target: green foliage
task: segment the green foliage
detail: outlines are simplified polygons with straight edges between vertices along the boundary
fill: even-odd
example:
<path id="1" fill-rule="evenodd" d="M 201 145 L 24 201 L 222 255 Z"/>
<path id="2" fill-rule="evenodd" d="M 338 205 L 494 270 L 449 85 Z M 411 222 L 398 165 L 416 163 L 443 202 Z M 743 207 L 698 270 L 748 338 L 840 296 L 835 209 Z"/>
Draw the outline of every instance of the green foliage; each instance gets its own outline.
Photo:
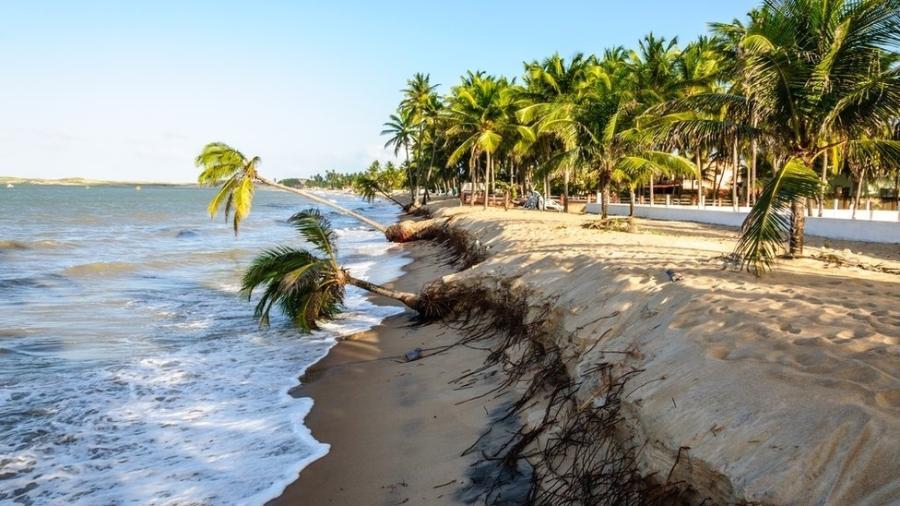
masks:
<path id="1" fill-rule="evenodd" d="M 283 185 L 295 188 L 303 188 L 304 186 L 303 180 L 298 178 L 286 178 L 279 181 Z"/>
<path id="2" fill-rule="evenodd" d="M 315 248 L 313 252 L 288 246 L 280 246 L 265 251 L 254 259 L 244 275 L 242 285 L 242 292 L 250 299 L 257 288 L 262 287 L 262 294 L 255 308 L 254 315 L 264 327 L 269 324 L 271 310 L 276 304 L 285 316 L 289 317 L 296 326 L 304 331 L 315 330 L 317 321 L 332 318 L 339 313 L 344 295 L 344 274 L 337 263 L 334 245 L 335 237 L 328 220 L 315 208 L 294 214 L 289 220 L 304 240 Z"/>
<path id="3" fill-rule="evenodd" d="M 741 238 L 734 252 L 742 267 L 758 275 L 772 267 L 776 258 L 783 246 L 791 226 L 791 205 L 795 199 L 815 197 L 821 183 L 814 171 L 797 158 L 793 158 L 765 186 L 763 192 L 743 223 Z"/>
<path id="4" fill-rule="evenodd" d="M 442 97 L 426 74 L 415 74 L 408 82 L 399 106 L 382 133 L 390 136 L 387 146 L 406 152 L 407 183 L 418 199 L 417 187 L 449 189 L 470 181 L 482 183 L 493 173 L 490 188 L 529 190 L 544 187 L 587 190 L 590 184 L 605 192 L 616 184 L 634 189 L 662 178 L 712 180 L 703 171 L 724 166 L 735 174 L 748 167 L 743 183 L 757 199 L 760 177 L 774 187 L 763 190 L 769 206 L 780 201 L 773 188 L 788 195 L 797 190 L 796 166 L 783 175 L 783 160 L 800 160 L 806 167 L 820 167 L 827 152 L 830 172 L 850 172 L 858 181 L 862 174 L 894 174 L 900 166 L 900 150 L 896 135 L 900 105 L 900 0 L 766 0 L 744 20 L 710 24 L 710 33 L 680 47 L 678 41 L 650 33 L 638 41 L 636 49 L 608 48 L 601 56 L 578 54 L 566 59 L 558 54 L 525 63 L 520 81 L 479 71 L 469 71 Z M 371 176 L 357 183 L 360 192 L 373 198 L 382 184 Z M 752 265 L 764 265 L 773 248 L 747 249 Z M 752 215 L 760 219 L 773 214 L 759 207 Z M 803 217 L 798 215 L 787 222 L 801 229 Z M 793 241 L 792 248 L 802 249 L 802 241 Z M 739 197 L 736 184 L 731 184 L 734 197 Z"/>
<path id="5" fill-rule="evenodd" d="M 207 186 L 215 186 L 221 184 L 220 189 L 210 202 L 208 206 L 208 211 L 211 217 L 215 217 L 220 208 L 224 207 L 224 213 L 226 221 L 233 212 L 233 233 L 238 234 L 240 223 L 249 213 L 251 209 L 254 191 L 254 181 L 257 176 L 257 167 L 261 160 L 258 156 L 248 160 L 241 152 L 223 143 L 209 143 L 196 158 L 195 164 L 202 169 L 198 179 L 199 184 Z"/>

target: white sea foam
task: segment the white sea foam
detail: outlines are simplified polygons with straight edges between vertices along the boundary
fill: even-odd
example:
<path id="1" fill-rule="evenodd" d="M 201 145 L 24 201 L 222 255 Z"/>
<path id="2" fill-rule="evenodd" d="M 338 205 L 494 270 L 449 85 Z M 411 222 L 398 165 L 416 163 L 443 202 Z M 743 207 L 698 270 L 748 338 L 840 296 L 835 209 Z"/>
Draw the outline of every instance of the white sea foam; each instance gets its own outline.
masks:
<path id="1" fill-rule="evenodd" d="M 4 343 L 10 361 L 0 365 L 0 492 L 0 503 L 16 501 L 26 504 L 261 504 L 279 494 L 304 466 L 326 454 L 329 446 L 316 441 L 302 422 L 312 405 L 312 399 L 294 399 L 288 393 L 304 370 L 328 352 L 338 336 L 367 329 L 403 309 L 372 305 L 359 289 L 348 287 L 345 313 L 318 332 L 303 336 L 280 320 L 265 331 L 251 321 L 252 306 L 236 294 L 240 286 L 234 281 L 247 257 L 219 254 L 214 250 L 199 252 L 209 263 L 185 262 L 179 270 L 177 261 L 157 265 L 135 257 L 128 261 L 152 266 L 138 272 L 101 272 L 86 282 L 37 289 L 26 286 L 11 294 L 38 305 L 25 307 L 43 316 L 39 327 L 9 311 L 0 311 L 0 327 L 27 329 Z M 407 259 L 392 254 L 378 232 L 343 229 L 356 224 L 337 220 L 340 253 L 353 260 L 346 266 L 357 276 L 383 283 L 398 276 Z M 149 261 L 178 249 L 196 257 L 188 242 L 171 236 L 143 242 L 123 233 L 119 251 L 105 247 L 106 241 L 92 241 L 91 228 L 78 231 L 95 249 L 72 249 L 77 265 L 87 265 L 100 255 L 103 262 L 119 261 L 118 256 L 144 254 Z M 257 228 L 249 227 L 240 245 L 249 252 L 292 238 L 293 231 L 274 222 L 297 202 L 287 197 L 283 206 L 255 208 Z M 168 196 L 159 203 L 162 221 L 184 219 L 173 227 L 200 231 L 213 238 L 222 224 L 211 224 L 173 207 Z M 110 214 L 111 227 L 127 223 L 133 206 L 123 199 L 122 215 Z M 221 233 L 222 248 L 233 249 L 227 229 Z M 259 198 L 282 198 L 279 193 L 261 194 Z M 96 236 L 116 235 L 114 230 L 102 230 Z M 35 256 L 35 268 L 47 269 Z M 198 248 L 216 239 L 195 242 Z"/>

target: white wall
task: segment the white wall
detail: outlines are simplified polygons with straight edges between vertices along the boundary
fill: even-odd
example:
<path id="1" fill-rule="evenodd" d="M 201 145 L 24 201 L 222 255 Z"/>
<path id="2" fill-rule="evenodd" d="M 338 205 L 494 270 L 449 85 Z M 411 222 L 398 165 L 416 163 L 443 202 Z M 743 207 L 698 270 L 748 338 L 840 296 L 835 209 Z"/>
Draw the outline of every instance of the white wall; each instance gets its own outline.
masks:
<path id="1" fill-rule="evenodd" d="M 806 234 L 827 238 L 893 244 L 900 244 L 900 222 L 856 220 L 824 217 L 806 217 Z M 743 206 L 739 212 L 735 212 L 730 208 L 721 208 L 707 207 L 703 209 L 685 206 L 675 206 L 669 207 L 661 206 L 635 205 L 635 215 L 643 218 L 678 221 L 687 221 L 735 227 L 740 227 L 749 209 Z M 609 214 L 622 216 L 627 215 L 629 208 L 628 204 L 609 204 Z M 584 211 L 591 214 L 600 214 L 600 203 L 589 203 Z"/>

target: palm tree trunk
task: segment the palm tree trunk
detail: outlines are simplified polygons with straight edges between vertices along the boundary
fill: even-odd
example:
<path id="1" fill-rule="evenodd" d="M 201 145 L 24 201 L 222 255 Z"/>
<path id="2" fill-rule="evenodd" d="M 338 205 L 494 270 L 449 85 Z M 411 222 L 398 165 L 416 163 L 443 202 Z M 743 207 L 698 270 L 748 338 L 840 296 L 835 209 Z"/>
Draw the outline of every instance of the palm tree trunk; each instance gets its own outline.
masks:
<path id="1" fill-rule="evenodd" d="M 818 211 L 818 217 L 823 217 L 824 202 L 825 194 L 825 187 L 827 183 L 828 152 L 827 149 L 824 153 L 821 175 L 821 180 L 822 184 L 820 188 L 819 196 Z"/>
<path id="2" fill-rule="evenodd" d="M 416 310 L 419 299 L 418 295 L 413 293 L 398 291 L 372 283 L 368 281 L 356 278 L 346 273 L 346 278 L 347 282 L 361 289 L 399 301 L 411 309 Z"/>
<path id="3" fill-rule="evenodd" d="M 602 219 L 608 219 L 609 203 L 611 197 L 610 186 L 608 182 L 603 186 L 602 193 L 601 214 Z"/>
<path id="4" fill-rule="evenodd" d="M 426 175 L 425 186 L 425 202 L 427 205 L 429 195 L 428 192 L 428 184 L 430 183 L 434 162 L 436 145 L 435 140 L 435 132 L 433 127 L 432 132 L 432 144 L 431 157 L 427 171 Z"/>
<path id="5" fill-rule="evenodd" d="M 720 162 L 717 158 L 716 163 L 714 178 L 718 177 L 715 187 L 714 194 L 714 201 L 717 206 L 721 206 L 720 190 L 724 177 L 724 167 L 720 174 L 719 172 Z"/>
<path id="6" fill-rule="evenodd" d="M 737 212 L 739 207 L 738 196 L 738 191 L 737 187 L 740 169 L 739 137 L 736 134 L 733 141 L 733 163 L 732 186 L 732 206 L 734 211 Z"/>
<path id="7" fill-rule="evenodd" d="M 256 179 L 259 183 L 293 193 L 297 194 L 322 205 L 332 208 L 340 213 L 358 220 L 382 232 L 386 232 L 386 227 L 360 214 L 343 207 L 335 203 L 312 194 L 300 189 L 289 187 L 257 175 Z"/>
<path id="8" fill-rule="evenodd" d="M 698 202 L 698 207 L 702 208 L 704 203 L 703 176 L 703 171 L 701 151 L 699 146 L 695 155 L 695 159 L 698 172 L 697 176 L 698 188 L 697 186 Z"/>
<path id="9" fill-rule="evenodd" d="M 567 213 L 569 212 L 569 171 L 568 167 L 565 167 L 564 172 L 564 189 L 563 202 L 564 212 Z"/>
<path id="10" fill-rule="evenodd" d="M 476 203 L 476 200 L 478 193 L 477 187 L 479 183 L 480 167 L 481 169 L 480 158 L 480 153 L 476 153 L 473 147 L 472 157 L 473 163 L 471 172 L 472 184 L 472 189 L 471 200 L 470 204 L 474 207 Z"/>
<path id="11" fill-rule="evenodd" d="M 491 159 L 490 168 L 490 174 L 491 184 L 490 188 L 491 194 L 496 194 L 496 190 L 495 186 L 496 180 L 496 176 L 493 158 Z"/>
<path id="12" fill-rule="evenodd" d="M 405 206 L 398 201 L 391 195 L 385 191 L 383 189 L 379 188 L 380 193 L 386 198 L 388 199 L 397 205 L 398 205 L 402 210 Z"/>
<path id="13" fill-rule="evenodd" d="M 406 164 L 405 164 L 407 179 L 407 184 L 410 190 L 410 204 L 411 206 L 414 200 L 413 185 L 413 181 L 414 177 L 412 173 L 410 160 L 409 149 L 408 143 L 404 143 L 404 147 Z"/>
<path id="14" fill-rule="evenodd" d="M 757 158 L 758 154 L 757 152 L 758 148 L 756 139 L 753 139 L 751 143 L 752 147 L 751 160 L 751 166 L 749 180 L 748 195 L 749 193 L 748 205 L 752 206 L 756 201 L 757 170 Z"/>
<path id="15" fill-rule="evenodd" d="M 757 175 L 757 158 L 758 142 L 755 135 L 751 140 L 751 164 L 748 170 L 748 206 L 752 206 L 756 200 L 756 191 L 755 191 Z M 751 124 L 755 129 L 757 125 L 756 113 L 755 109 L 751 111 Z"/>
<path id="16" fill-rule="evenodd" d="M 549 201 L 550 196 L 549 175 L 545 175 L 544 178 L 544 207 L 542 210 L 546 210 L 546 206 Z"/>
<path id="17" fill-rule="evenodd" d="M 630 188 L 629 191 L 630 196 L 629 209 L 629 217 L 633 217 L 634 216 L 635 204 L 635 192 L 633 188 Z"/>
<path id="18" fill-rule="evenodd" d="M 789 240 L 789 253 L 791 257 L 797 257 L 802 256 L 804 243 L 805 221 L 805 198 L 795 198 L 792 203 L 792 218 L 790 235 Z"/>
<path id="19" fill-rule="evenodd" d="M 488 206 L 488 201 L 490 185 L 490 177 L 492 161 L 491 155 L 490 151 L 487 151 L 486 154 L 485 179 L 485 187 L 484 191 L 485 197 L 483 205 L 483 210 L 487 210 Z"/>
<path id="20" fill-rule="evenodd" d="M 601 180 L 600 179 L 602 193 L 601 212 L 601 218 L 606 219 L 608 218 L 609 203 L 611 195 L 610 188 L 611 177 L 610 176 L 610 171 L 608 163 L 604 168 L 600 176 Z"/>
<path id="21" fill-rule="evenodd" d="M 866 169 L 864 166 L 861 172 L 856 192 L 854 196 L 853 209 L 851 218 L 855 220 L 857 216 L 857 211 L 859 207 L 859 204 L 865 179 L 866 173 Z"/>
<path id="22" fill-rule="evenodd" d="M 654 190 L 654 185 L 653 176 L 651 175 L 649 182 L 649 205 L 652 207 L 654 204 L 654 199 L 655 195 Z"/>

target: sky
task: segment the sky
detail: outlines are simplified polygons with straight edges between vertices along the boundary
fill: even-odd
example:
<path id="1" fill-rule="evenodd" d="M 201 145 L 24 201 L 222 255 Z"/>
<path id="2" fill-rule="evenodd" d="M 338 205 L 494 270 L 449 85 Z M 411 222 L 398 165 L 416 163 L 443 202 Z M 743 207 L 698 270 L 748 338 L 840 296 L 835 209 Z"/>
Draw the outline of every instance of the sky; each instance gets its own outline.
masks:
<path id="1" fill-rule="evenodd" d="M 456 1 L 452 2 L 396 1 L 123 2 L 0 0 L 0 176 L 47 178 L 76 177 L 117 180 L 190 182 L 197 176 L 193 160 L 207 142 L 222 141 L 262 160 L 261 173 L 276 178 L 309 176 L 327 169 L 355 172 L 375 160 L 393 159 L 379 131 L 398 103 L 406 80 L 415 72 L 428 73 L 444 92 L 469 69 L 510 76 L 520 75 L 523 62 L 543 58 L 557 52 L 567 57 L 577 52 L 598 53 L 611 46 L 635 47 L 639 38 L 651 31 L 686 43 L 706 31 L 706 22 L 742 18 L 759 0 Z"/>

